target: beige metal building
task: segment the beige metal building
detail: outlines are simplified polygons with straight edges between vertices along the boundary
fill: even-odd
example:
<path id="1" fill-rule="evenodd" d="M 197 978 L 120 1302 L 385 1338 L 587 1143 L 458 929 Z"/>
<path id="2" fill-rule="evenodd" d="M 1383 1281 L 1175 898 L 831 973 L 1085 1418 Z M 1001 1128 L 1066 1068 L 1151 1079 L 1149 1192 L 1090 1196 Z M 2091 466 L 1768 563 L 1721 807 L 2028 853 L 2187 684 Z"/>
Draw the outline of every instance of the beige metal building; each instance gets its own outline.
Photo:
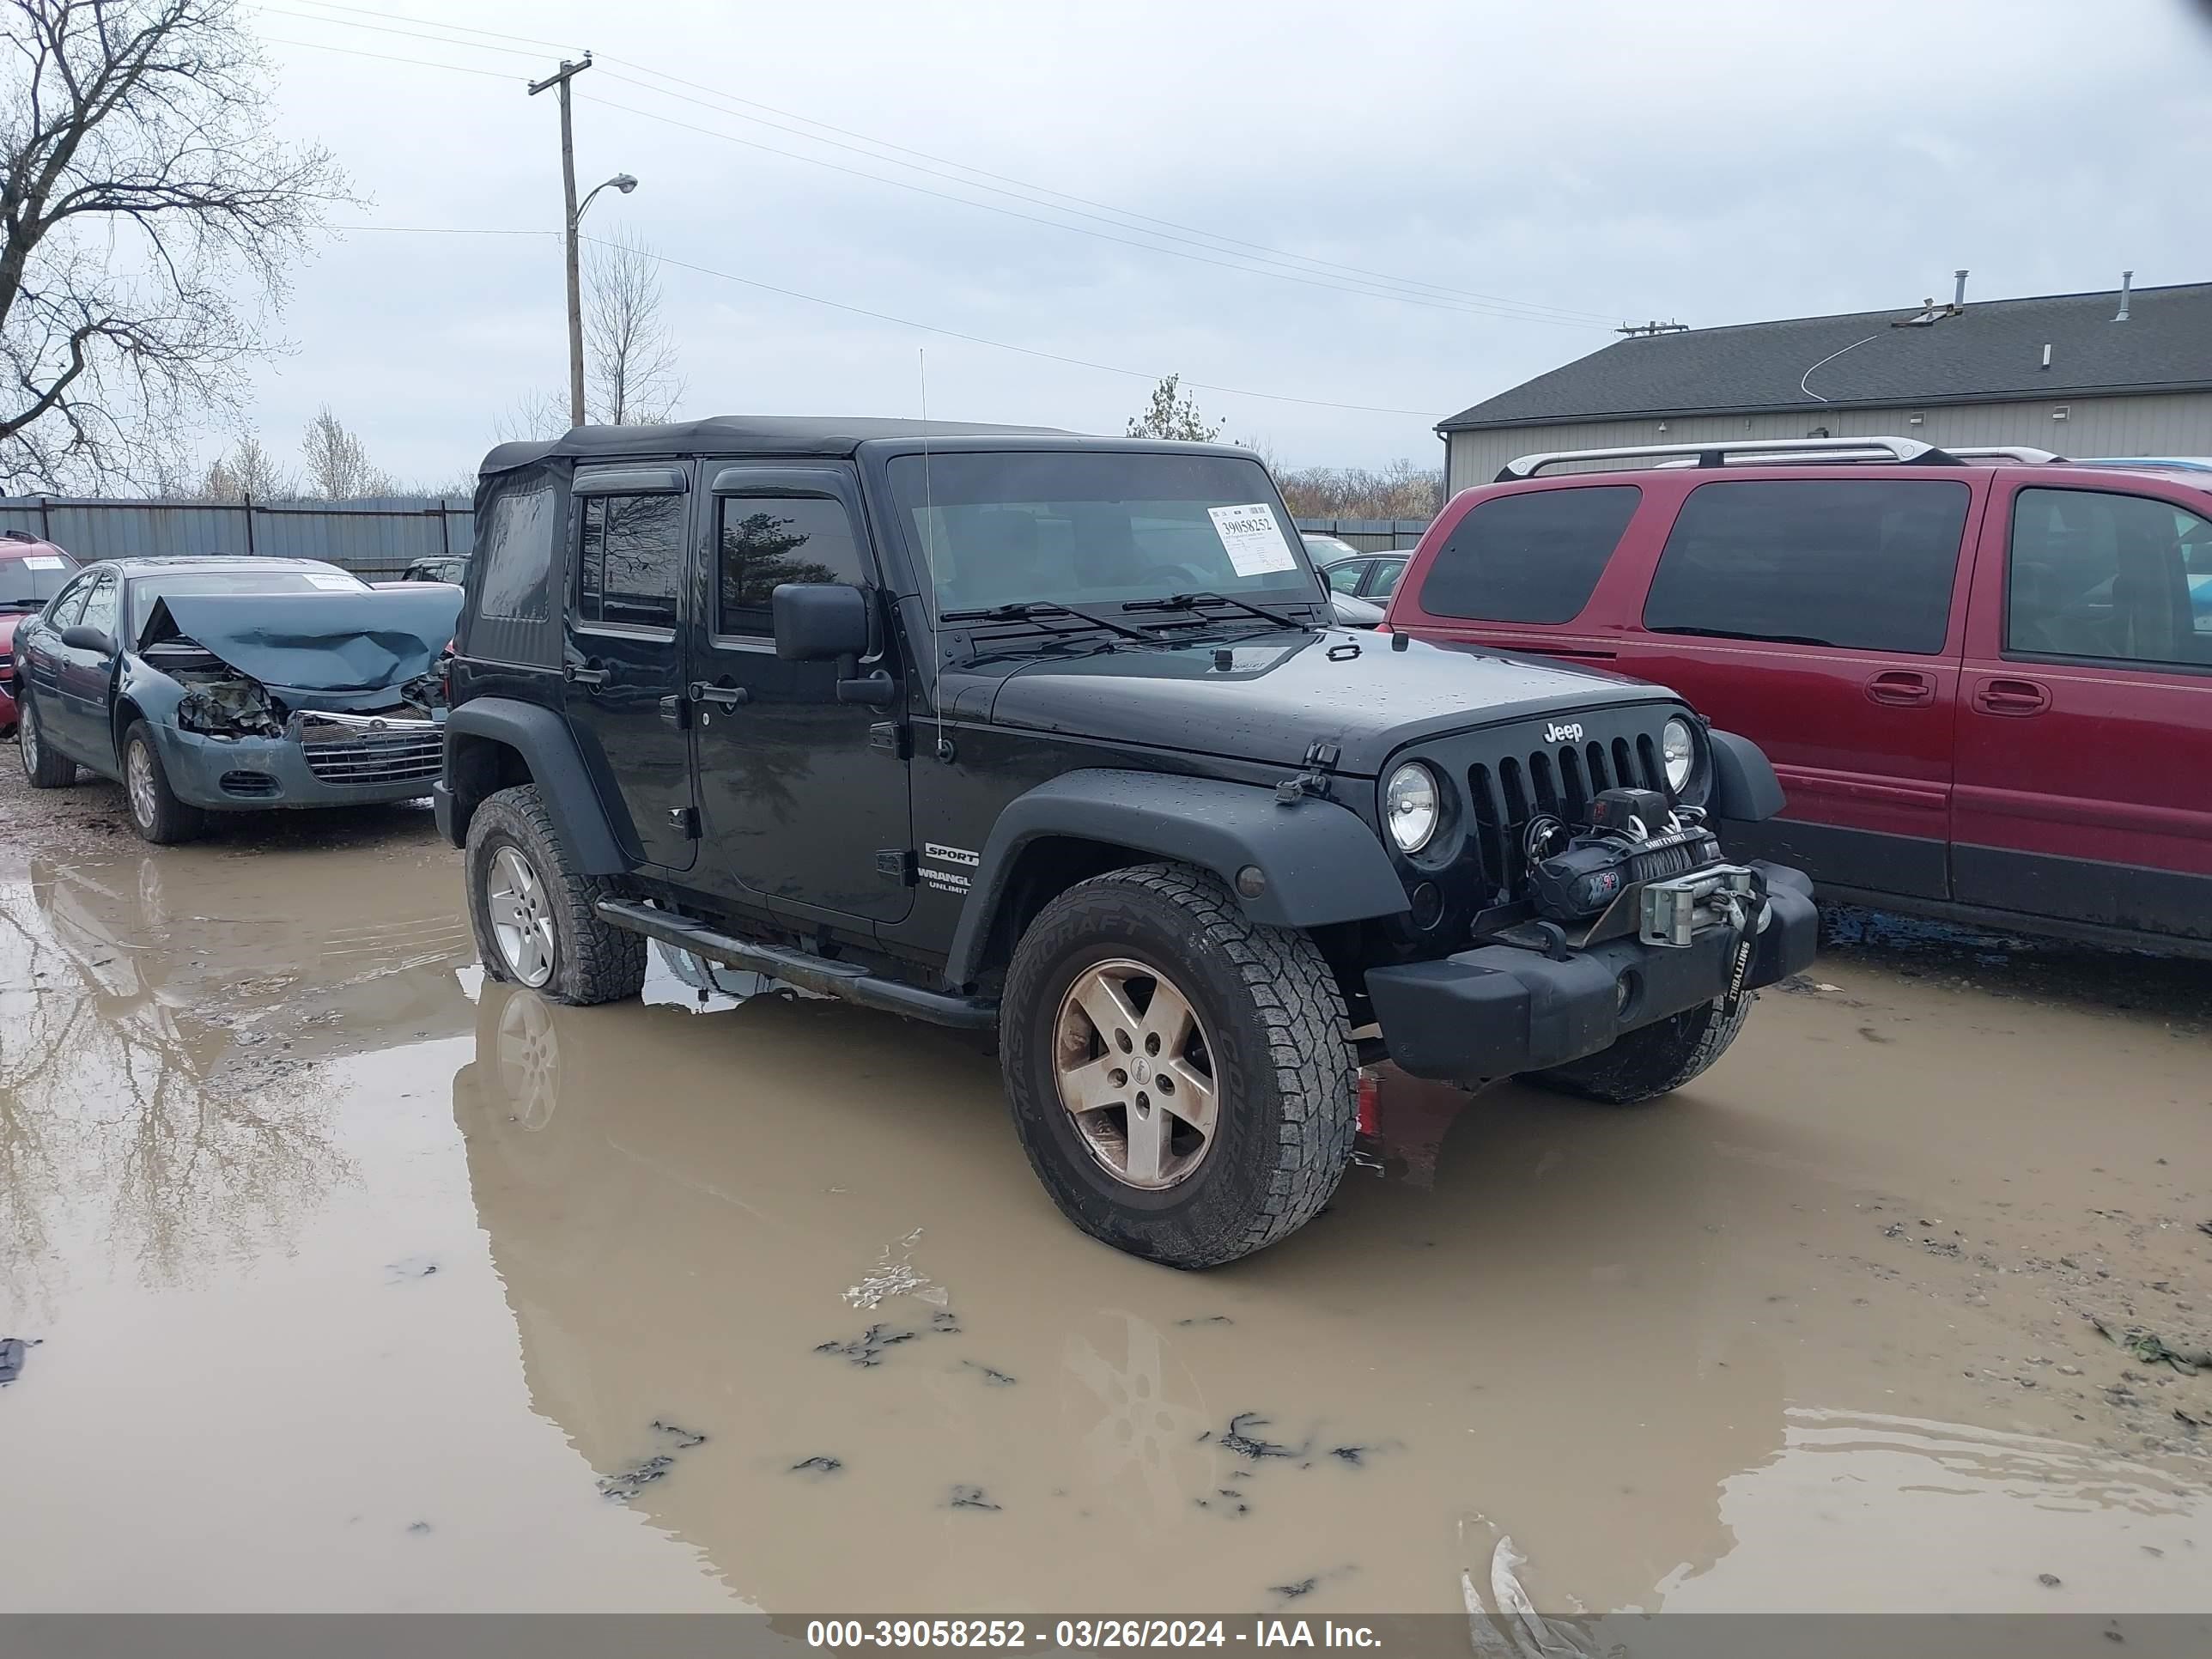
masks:
<path id="1" fill-rule="evenodd" d="M 1962 274 L 1952 304 L 1633 336 L 1473 406 L 1438 425 L 1447 449 L 1447 493 L 1492 480 L 1506 461 L 1527 453 L 1717 439 L 1896 434 L 1939 445 L 2027 445 L 2073 457 L 2212 456 L 2212 283 L 2110 289 L 2096 293 L 1970 302 Z"/>

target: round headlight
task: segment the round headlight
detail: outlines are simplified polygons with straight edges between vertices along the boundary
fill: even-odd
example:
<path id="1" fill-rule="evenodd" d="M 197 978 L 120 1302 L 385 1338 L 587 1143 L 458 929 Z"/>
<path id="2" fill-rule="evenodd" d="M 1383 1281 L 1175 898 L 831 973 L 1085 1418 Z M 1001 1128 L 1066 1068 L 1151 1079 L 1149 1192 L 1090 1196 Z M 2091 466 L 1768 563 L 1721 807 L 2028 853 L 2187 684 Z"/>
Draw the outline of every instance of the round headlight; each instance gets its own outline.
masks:
<path id="1" fill-rule="evenodd" d="M 1440 802 L 1437 780 L 1428 767 L 1416 761 L 1401 766 L 1389 778 L 1383 798 L 1383 817 L 1389 836 L 1401 852 L 1412 854 L 1425 845 L 1434 834 L 1440 817 Z"/>
<path id="2" fill-rule="evenodd" d="M 1695 749 L 1692 730 L 1687 721 L 1678 717 L 1669 719 L 1663 728 L 1662 748 L 1665 774 L 1669 790 L 1679 793 L 1687 783 L 1694 768 Z"/>

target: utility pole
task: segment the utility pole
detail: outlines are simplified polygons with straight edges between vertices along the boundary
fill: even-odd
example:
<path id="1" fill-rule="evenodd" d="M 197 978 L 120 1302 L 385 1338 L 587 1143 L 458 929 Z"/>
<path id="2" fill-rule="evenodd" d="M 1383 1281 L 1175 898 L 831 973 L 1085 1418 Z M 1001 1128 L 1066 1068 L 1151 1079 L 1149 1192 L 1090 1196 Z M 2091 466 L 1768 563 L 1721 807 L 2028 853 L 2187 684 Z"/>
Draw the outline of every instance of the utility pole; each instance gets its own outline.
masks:
<path id="1" fill-rule="evenodd" d="M 580 62 L 562 61 L 557 72 L 528 86 L 532 96 L 554 86 L 558 89 L 564 202 L 564 234 L 569 365 L 569 402 L 572 427 L 585 424 L 585 385 L 578 228 L 579 215 L 574 170 L 569 83 L 574 75 L 592 66 L 592 55 L 587 50 Z"/>

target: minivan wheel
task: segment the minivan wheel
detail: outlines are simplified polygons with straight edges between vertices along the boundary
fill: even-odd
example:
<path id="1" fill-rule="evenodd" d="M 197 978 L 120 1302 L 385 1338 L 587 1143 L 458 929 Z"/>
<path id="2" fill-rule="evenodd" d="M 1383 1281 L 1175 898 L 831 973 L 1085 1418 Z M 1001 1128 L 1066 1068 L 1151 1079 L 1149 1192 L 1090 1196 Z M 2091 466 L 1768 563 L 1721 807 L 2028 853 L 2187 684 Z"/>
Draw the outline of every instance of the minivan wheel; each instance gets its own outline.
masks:
<path id="1" fill-rule="evenodd" d="M 1207 1267 L 1235 1260 L 1283 1238 L 1320 1212 L 1335 1189 L 1350 1157 L 1357 1116 L 1357 1066 L 1340 989 L 1317 948 L 1303 933 L 1251 924 L 1219 881 L 1187 866 L 1152 863 L 1081 881 L 1048 903 L 1020 938 L 1006 979 L 1000 1014 L 1001 1066 L 1017 1130 L 1037 1175 L 1061 1211 L 1083 1231 L 1122 1250 L 1176 1267 Z"/>
<path id="2" fill-rule="evenodd" d="M 20 706 L 18 732 L 21 760 L 28 782 L 36 788 L 65 787 L 76 782 L 77 765 L 44 741 L 35 704 L 26 699 Z"/>
<path id="3" fill-rule="evenodd" d="M 596 912 L 597 901 L 615 890 L 606 880 L 572 872 L 563 858 L 541 797 L 535 786 L 519 786 L 496 792 L 480 804 L 469 821 L 464 867 L 472 925 L 483 966 L 493 979 L 526 986 L 556 1001 L 591 1005 L 635 996 L 642 987 L 647 965 L 644 937 L 611 927 Z"/>
<path id="4" fill-rule="evenodd" d="M 1691 1082 L 1714 1065 L 1740 1033 L 1754 997 L 1743 996 L 1732 1018 L 1723 1019 L 1720 1001 L 1704 1004 L 1625 1035 L 1607 1048 L 1559 1067 L 1521 1075 L 1517 1081 L 1607 1104 L 1634 1105 L 1656 1099 Z"/>
<path id="5" fill-rule="evenodd" d="M 168 784 L 157 747 L 145 721 L 133 721 L 125 734 L 122 758 L 126 809 L 134 829 L 143 840 L 156 845 L 168 845 L 195 839 L 206 830 L 206 812 L 180 800 Z"/>

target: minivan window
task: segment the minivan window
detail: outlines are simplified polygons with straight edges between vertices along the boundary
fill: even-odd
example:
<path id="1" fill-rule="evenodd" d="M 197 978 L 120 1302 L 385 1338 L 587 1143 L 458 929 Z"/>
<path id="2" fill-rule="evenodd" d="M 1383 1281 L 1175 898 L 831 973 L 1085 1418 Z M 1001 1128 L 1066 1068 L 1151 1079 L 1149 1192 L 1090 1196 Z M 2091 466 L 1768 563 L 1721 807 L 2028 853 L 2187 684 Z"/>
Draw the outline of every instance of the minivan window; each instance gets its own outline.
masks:
<path id="1" fill-rule="evenodd" d="M 2120 493 L 2027 488 L 2015 495 L 2008 571 L 2007 649 L 2019 653 L 2158 664 L 2212 665 L 2212 573 L 2198 574 L 2197 565 L 2212 550 L 2212 522 L 2169 501 Z"/>
<path id="2" fill-rule="evenodd" d="M 1717 482 L 1696 488 L 1686 500 L 1662 553 L 1646 600 L 1643 624 L 1656 631 L 1923 654 L 1940 653 L 1947 636 L 1960 542 L 1972 495 L 1962 482 L 1878 479 Z"/>
<path id="3" fill-rule="evenodd" d="M 896 458 L 888 467 L 892 493 L 919 565 L 928 567 L 939 611 L 1043 600 L 1098 607 L 1206 591 L 1278 605 L 1323 602 L 1305 548 L 1264 469 L 1253 459 L 1172 453 L 969 452 Z"/>
<path id="4" fill-rule="evenodd" d="M 672 632 L 676 625 L 684 496 L 674 493 L 589 495 L 581 499 L 582 523 L 579 557 L 579 623 L 587 626 L 629 627 Z"/>
<path id="5" fill-rule="evenodd" d="M 787 583 L 860 583 L 865 580 L 859 549 L 846 507 L 834 498 L 798 496 L 731 496 L 720 500 L 717 633 L 726 635 L 769 635 L 773 634 L 771 597 L 775 586 Z"/>
<path id="6" fill-rule="evenodd" d="M 1643 492 L 1634 485 L 1558 489 L 1495 497 L 1474 507 L 1450 532 L 1432 561 L 1419 595 L 1419 608 L 1428 615 L 1501 622 L 1555 623 L 1569 622 L 1583 610 L 1638 507 Z"/>

